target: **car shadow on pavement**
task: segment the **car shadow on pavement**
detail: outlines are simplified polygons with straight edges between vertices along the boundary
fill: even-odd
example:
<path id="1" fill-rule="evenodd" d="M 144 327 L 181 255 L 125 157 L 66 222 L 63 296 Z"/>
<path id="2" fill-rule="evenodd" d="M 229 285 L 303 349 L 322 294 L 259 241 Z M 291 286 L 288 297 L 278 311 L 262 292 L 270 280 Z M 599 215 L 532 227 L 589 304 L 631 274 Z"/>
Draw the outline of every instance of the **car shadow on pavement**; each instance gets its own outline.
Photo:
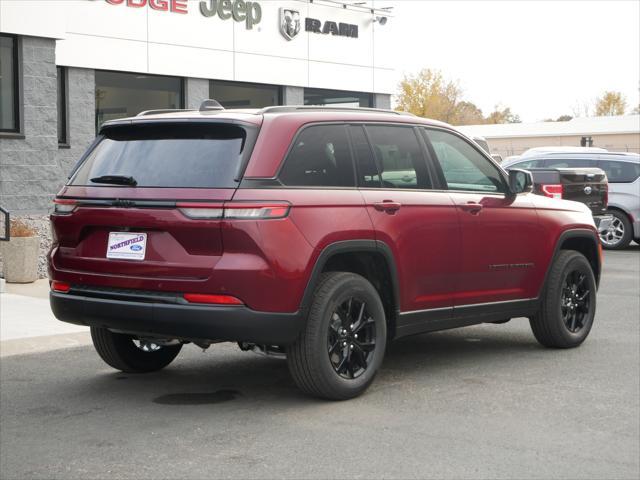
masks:
<path id="1" fill-rule="evenodd" d="M 161 371 L 148 374 L 130 374 L 114 371 L 102 363 L 91 347 L 74 348 L 39 354 L 4 358 L 2 373 L 3 389 L 11 389 L 11 383 L 22 379 L 14 378 L 12 364 L 21 363 L 21 377 L 35 375 L 29 382 L 46 382 L 48 391 L 52 398 L 72 399 L 72 404 L 116 406 L 123 403 L 140 406 L 152 404 L 159 408 L 172 408 L 185 406 L 264 403 L 274 403 L 281 406 L 313 405 L 319 401 L 307 397 L 296 388 L 289 374 L 285 361 L 242 352 L 232 344 L 215 345 L 204 354 L 189 345 L 185 346 L 173 364 Z M 436 386 L 441 376 L 455 375 L 472 376 L 477 369 L 488 370 L 498 365 L 516 365 L 520 362 L 525 369 L 530 359 L 543 350 L 535 341 L 527 326 L 526 334 L 521 324 L 516 327 L 508 325 L 484 325 L 405 338 L 390 344 L 381 370 L 369 393 L 397 386 L 399 381 L 416 382 L 427 387 L 432 380 Z M 522 318 L 511 322 L 527 322 Z"/>

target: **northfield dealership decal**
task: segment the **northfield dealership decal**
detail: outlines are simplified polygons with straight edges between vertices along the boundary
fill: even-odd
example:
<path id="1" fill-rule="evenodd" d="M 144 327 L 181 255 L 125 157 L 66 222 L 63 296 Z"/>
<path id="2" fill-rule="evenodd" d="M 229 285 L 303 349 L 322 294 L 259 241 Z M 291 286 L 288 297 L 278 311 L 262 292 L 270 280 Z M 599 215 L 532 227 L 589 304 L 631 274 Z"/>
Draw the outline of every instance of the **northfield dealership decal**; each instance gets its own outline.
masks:
<path id="1" fill-rule="evenodd" d="M 199 4 L 199 13 L 205 17 L 213 17 L 217 16 L 222 20 L 232 19 L 237 22 L 244 22 L 247 30 L 252 30 L 254 26 L 259 24 L 262 19 L 262 6 L 257 2 L 238 0 L 201 0 Z M 189 14 L 189 0 L 104 0 L 110 5 L 125 5 L 132 8 L 139 8 L 148 7 L 154 10 L 163 11 L 179 14 Z M 358 38 L 358 25 L 331 21 L 322 22 L 317 19 L 307 17 L 304 23 L 304 28 L 306 32 L 328 35 L 328 34 L 352 38 Z M 279 17 L 280 33 L 288 40 L 293 40 L 301 30 L 302 26 L 300 12 L 292 9 L 281 8 Z"/>

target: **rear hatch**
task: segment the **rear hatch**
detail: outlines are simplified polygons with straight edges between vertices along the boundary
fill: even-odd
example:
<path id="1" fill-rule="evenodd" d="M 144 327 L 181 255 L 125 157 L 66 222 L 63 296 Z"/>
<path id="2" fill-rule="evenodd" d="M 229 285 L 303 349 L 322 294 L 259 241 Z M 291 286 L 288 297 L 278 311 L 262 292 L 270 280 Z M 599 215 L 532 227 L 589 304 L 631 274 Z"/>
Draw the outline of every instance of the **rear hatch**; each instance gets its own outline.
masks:
<path id="1" fill-rule="evenodd" d="M 257 133 L 257 126 L 234 123 L 153 123 L 119 124 L 103 129 L 99 140 L 73 174 L 69 182 L 58 195 L 52 220 L 55 238 L 52 260 L 56 272 L 65 275 L 73 284 L 103 285 L 152 290 L 195 291 L 209 279 L 223 251 L 221 225 L 223 204 L 233 197 Z"/>
<path id="2" fill-rule="evenodd" d="M 534 181 L 534 191 L 539 194 L 550 197 L 576 201 L 587 205 L 595 216 L 606 213 L 608 201 L 608 182 L 605 172 L 598 168 L 556 168 L 554 169 L 531 169 Z"/>

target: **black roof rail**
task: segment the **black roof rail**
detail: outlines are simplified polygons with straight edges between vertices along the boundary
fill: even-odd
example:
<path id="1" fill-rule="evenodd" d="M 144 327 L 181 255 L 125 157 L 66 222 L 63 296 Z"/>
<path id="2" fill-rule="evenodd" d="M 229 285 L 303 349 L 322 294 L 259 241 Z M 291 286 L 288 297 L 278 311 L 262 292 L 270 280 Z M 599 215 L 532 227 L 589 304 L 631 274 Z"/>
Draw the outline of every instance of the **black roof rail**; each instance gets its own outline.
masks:
<path id="1" fill-rule="evenodd" d="M 208 111 L 217 111 L 224 110 L 224 107 L 217 101 L 213 99 L 207 99 L 202 102 L 199 108 L 200 113 L 201 112 Z"/>
<path id="2" fill-rule="evenodd" d="M 178 112 L 182 112 L 193 111 L 192 109 L 155 109 L 153 110 L 142 111 L 136 115 L 138 117 L 157 114 L 174 113 Z"/>
<path id="3" fill-rule="evenodd" d="M 323 106 L 271 106 L 260 109 L 257 113 L 259 114 L 274 113 L 283 113 L 307 111 L 336 111 L 355 112 L 378 113 L 395 114 L 397 115 L 416 116 L 411 113 L 387 109 L 376 108 L 358 107 Z"/>

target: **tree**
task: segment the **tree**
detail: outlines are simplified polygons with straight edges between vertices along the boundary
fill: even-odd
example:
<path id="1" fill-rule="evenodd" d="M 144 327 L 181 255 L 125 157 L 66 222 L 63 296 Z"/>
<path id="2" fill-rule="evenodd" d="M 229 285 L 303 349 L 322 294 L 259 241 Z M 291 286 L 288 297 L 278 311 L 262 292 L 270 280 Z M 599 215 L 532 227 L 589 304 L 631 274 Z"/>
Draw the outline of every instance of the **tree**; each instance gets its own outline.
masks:
<path id="1" fill-rule="evenodd" d="M 482 110 L 471 102 L 465 101 L 461 101 L 456 106 L 454 118 L 451 123 L 458 125 L 470 125 L 481 124 L 485 122 Z"/>
<path id="2" fill-rule="evenodd" d="M 519 116 L 512 113 L 508 107 L 501 110 L 496 106 L 496 110 L 489 117 L 485 118 L 481 109 L 471 102 L 462 99 L 462 90 L 459 85 L 458 81 L 453 81 L 445 78 L 439 70 L 423 69 L 418 74 L 405 76 L 399 85 L 399 93 L 397 99 L 397 109 L 409 112 L 421 117 L 426 117 L 457 125 L 465 125 L 491 123 L 520 123 Z"/>
<path id="3" fill-rule="evenodd" d="M 623 115 L 626 109 L 626 101 L 621 92 L 605 91 L 601 97 L 597 98 L 595 105 L 595 112 L 596 116 L 606 116 Z"/>
<path id="4" fill-rule="evenodd" d="M 492 124 L 515 123 L 522 123 L 518 115 L 512 113 L 509 107 L 501 108 L 501 105 L 496 105 L 493 112 L 488 115 L 485 120 L 485 123 Z"/>
<path id="5" fill-rule="evenodd" d="M 631 114 L 635 115 L 640 114 L 640 105 L 638 105 L 638 106 L 634 108 L 631 112 Z"/>
<path id="6" fill-rule="evenodd" d="M 398 96 L 397 110 L 409 112 L 421 117 L 426 117 L 451 123 L 455 115 L 457 105 L 462 92 L 457 82 L 445 79 L 440 71 L 428 69 L 423 69 L 418 74 L 406 76 L 400 83 L 400 92 Z"/>

